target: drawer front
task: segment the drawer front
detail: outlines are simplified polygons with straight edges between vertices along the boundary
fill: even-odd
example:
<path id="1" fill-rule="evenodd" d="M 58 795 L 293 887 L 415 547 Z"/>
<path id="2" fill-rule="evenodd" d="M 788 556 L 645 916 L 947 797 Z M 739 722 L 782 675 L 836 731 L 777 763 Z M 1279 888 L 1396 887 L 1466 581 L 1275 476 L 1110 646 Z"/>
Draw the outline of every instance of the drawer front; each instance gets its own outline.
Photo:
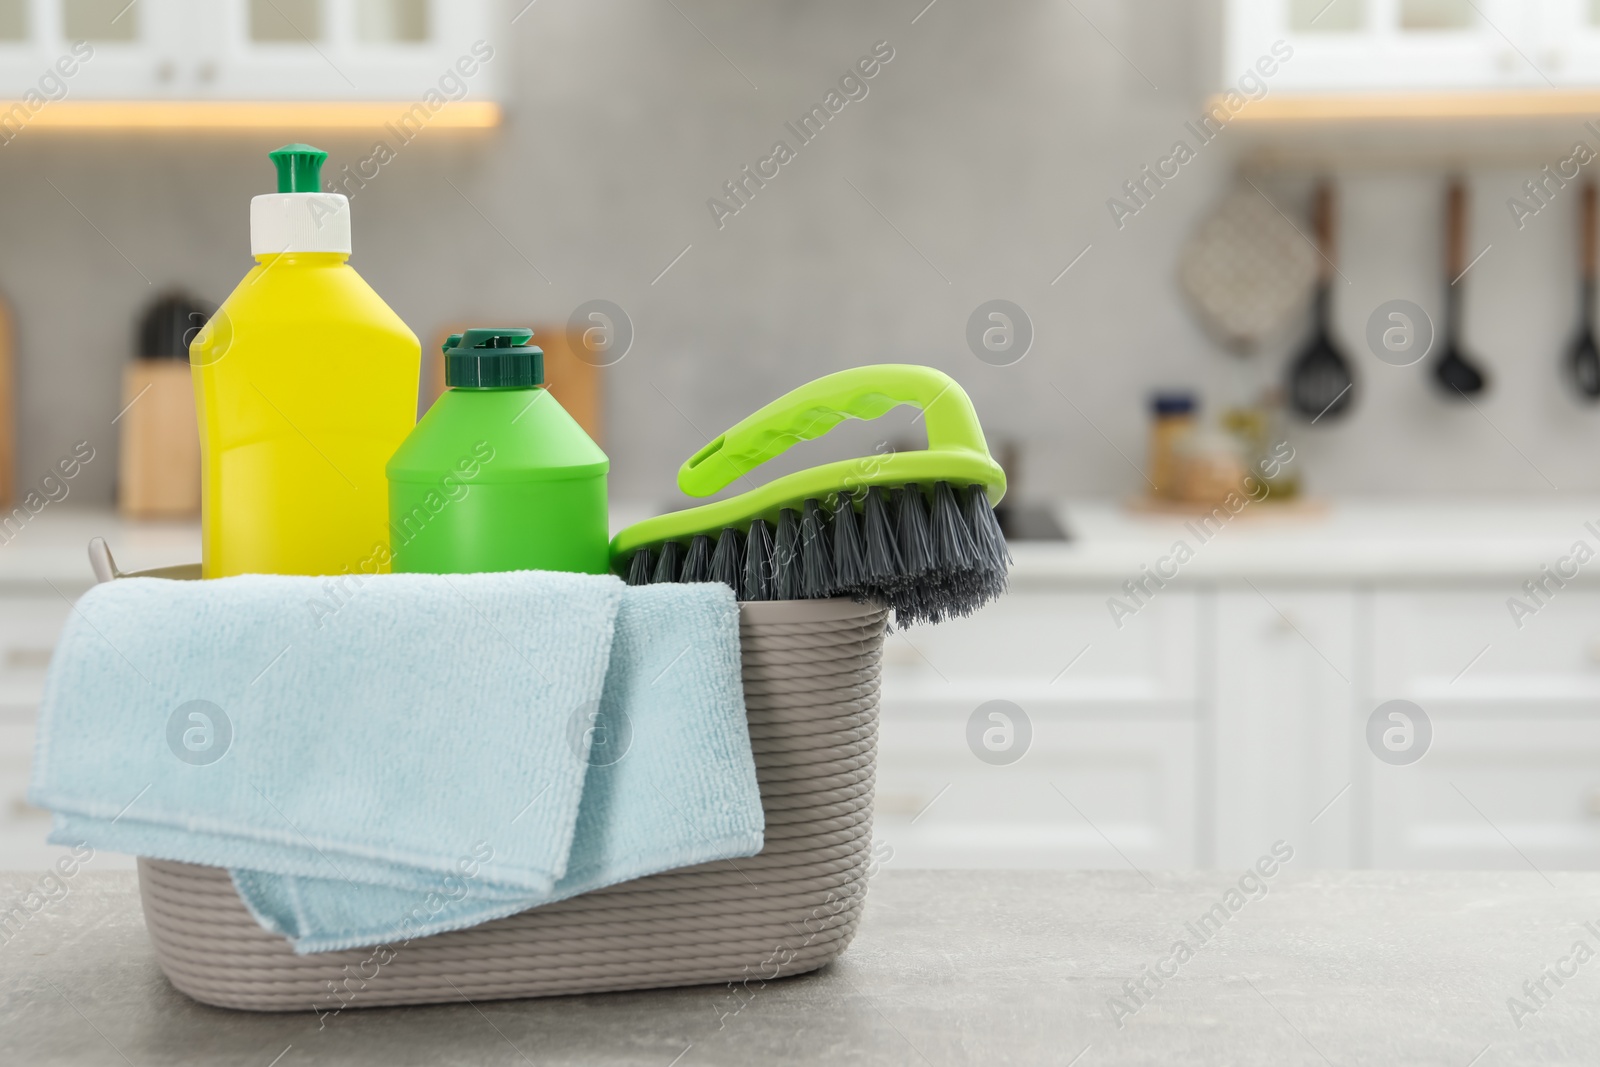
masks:
<path id="1" fill-rule="evenodd" d="M 1427 754 L 1415 764 L 1395 767 L 1373 762 L 1370 812 L 1373 865 L 1390 868 L 1527 869 L 1600 869 L 1600 720 L 1568 716 L 1484 716 L 1450 712 L 1432 716 L 1433 738 Z"/>
<path id="2" fill-rule="evenodd" d="M 17 709 L 29 711 L 40 701 L 46 671 L 57 640 L 72 607 L 62 598 L 4 597 L 0 599 L 0 721 L 14 716 Z"/>
<path id="3" fill-rule="evenodd" d="M 1188 592 L 1161 591 L 1134 614 L 1115 617 L 1106 602 L 1119 591 L 1110 586 L 1099 593 L 1016 591 L 996 601 L 969 618 L 949 620 L 936 627 L 915 628 L 887 635 L 884 656 L 886 692 L 898 692 L 913 698 L 981 700 L 999 696 L 1021 699 L 1093 701 L 1127 705 L 1192 703 L 1196 694 L 1197 596 Z"/>
<path id="4" fill-rule="evenodd" d="M 1600 592 L 1569 587 L 1541 596 L 1542 604 L 1508 582 L 1455 591 L 1383 592 L 1374 595 L 1374 694 L 1378 701 L 1402 697 L 1416 701 L 1431 713 L 1434 701 L 1465 702 L 1481 707 L 1499 704 L 1512 711 L 1547 701 L 1587 703 L 1600 712 Z M 1508 601 L 1537 610 L 1514 613 Z"/>
<path id="5" fill-rule="evenodd" d="M 51 827 L 51 813 L 28 805 L 26 797 L 30 780 L 34 729 L 30 722 L 0 723 L 0 870 L 42 872 L 71 851 L 68 847 L 47 844 L 46 839 Z M 95 870 L 115 870 L 134 869 L 134 857 L 109 853 L 96 853 L 88 867 Z"/>
<path id="6" fill-rule="evenodd" d="M 35 869 L 34 865 L 24 862 L 38 850 L 46 847 L 44 841 L 50 827 L 50 815 L 27 804 L 26 795 L 29 782 L 31 753 L 11 736 L 18 731 L 6 730 L 7 746 L 0 754 L 0 869 L 23 870 Z"/>
<path id="7" fill-rule="evenodd" d="M 964 705 L 910 705 L 888 701 L 884 707 L 878 758 L 875 831 L 894 847 L 896 866 L 986 868 L 1144 868 L 1192 866 L 1195 862 L 1195 725 L 1190 719 L 1145 715 L 1083 716 L 1060 704 L 1026 707 L 1027 727 L 982 716 L 982 729 L 1009 729 L 1012 744 L 1024 729 L 1032 735 L 1020 760 L 1001 766 L 983 760 L 968 737 L 972 707 Z"/>

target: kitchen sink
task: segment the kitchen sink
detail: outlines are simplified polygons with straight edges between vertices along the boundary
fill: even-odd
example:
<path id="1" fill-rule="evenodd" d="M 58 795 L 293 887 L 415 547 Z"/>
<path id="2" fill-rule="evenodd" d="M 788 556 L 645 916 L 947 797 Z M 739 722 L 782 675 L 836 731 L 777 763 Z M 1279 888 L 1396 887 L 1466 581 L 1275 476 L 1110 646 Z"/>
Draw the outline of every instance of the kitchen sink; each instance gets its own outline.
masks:
<path id="1" fill-rule="evenodd" d="M 1006 540 L 1013 542 L 1028 541 L 1066 542 L 1070 540 L 1069 534 L 1057 515 L 1055 509 L 1047 505 L 1034 503 L 1020 503 L 1015 505 L 1003 502 L 994 509 Z"/>

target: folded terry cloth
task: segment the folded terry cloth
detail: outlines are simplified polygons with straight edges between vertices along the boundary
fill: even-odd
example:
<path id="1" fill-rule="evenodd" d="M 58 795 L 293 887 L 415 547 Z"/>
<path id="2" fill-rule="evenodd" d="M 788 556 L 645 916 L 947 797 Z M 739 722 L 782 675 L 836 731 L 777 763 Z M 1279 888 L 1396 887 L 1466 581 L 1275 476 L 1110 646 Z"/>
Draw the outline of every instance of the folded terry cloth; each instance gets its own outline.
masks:
<path id="1" fill-rule="evenodd" d="M 398 930 L 463 928 L 636 877 L 708 861 L 751 856 L 762 849 L 764 824 L 743 703 L 736 600 L 727 586 L 670 584 L 624 589 L 601 700 L 575 719 L 572 728 L 589 737 L 588 767 L 565 873 L 546 894 L 501 896 L 469 874 L 470 864 L 426 893 L 375 886 L 356 894 L 340 879 L 232 871 L 240 895 L 265 928 L 287 935 L 301 953 L 369 945 L 392 939 Z M 546 816 L 544 793 L 516 820 L 520 822 Z M 494 850 L 497 839 L 490 837 L 479 851 Z"/>
<path id="2" fill-rule="evenodd" d="M 459 928 L 595 887 L 674 867 L 760 851 L 763 823 L 743 709 L 736 606 L 731 591 L 715 584 L 625 588 L 616 578 L 537 572 L 482 575 L 386 575 L 338 585 L 316 578 L 247 576 L 203 582 L 124 579 L 98 586 L 79 600 L 53 660 L 41 712 L 31 801 L 58 813 L 52 841 L 87 841 L 96 848 L 228 868 L 258 922 L 293 939 L 300 953 L 374 944 Z"/>

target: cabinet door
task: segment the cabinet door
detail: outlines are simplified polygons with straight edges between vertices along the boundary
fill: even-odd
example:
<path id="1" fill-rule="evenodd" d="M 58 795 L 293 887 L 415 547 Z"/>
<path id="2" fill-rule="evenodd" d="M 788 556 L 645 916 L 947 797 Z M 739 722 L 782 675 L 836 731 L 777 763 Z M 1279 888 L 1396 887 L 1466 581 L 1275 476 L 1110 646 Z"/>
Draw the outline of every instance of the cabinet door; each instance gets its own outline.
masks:
<path id="1" fill-rule="evenodd" d="M 487 0 L 199 0 L 202 8 L 194 14 L 206 42 L 198 68 L 200 95 L 225 99 L 389 100 L 435 108 L 450 99 L 494 99 L 495 51 L 490 43 Z"/>
<path id="2" fill-rule="evenodd" d="M 1541 72 L 1523 57 L 1536 41 L 1542 3 L 1513 0 L 1229 0 L 1224 84 L 1233 82 L 1262 56 L 1270 56 L 1273 42 L 1284 41 L 1294 52 L 1268 80 L 1270 90 L 1325 91 L 1462 89 L 1546 84 Z"/>
<path id="3" fill-rule="evenodd" d="M 1477 716 L 1452 706 L 1429 709 L 1434 736 L 1427 754 L 1418 763 L 1397 767 L 1376 764 L 1372 780 L 1372 862 L 1377 867 L 1529 870 L 1600 869 L 1600 716 Z"/>
<path id="4" fill-rule="evenodd" d="M 381 100 L 426 107 L 427 113 L 397 109 L 395 123 L 419 128 L 443 102 L 461 99 L 495 100 L 498 70 L 489 30 L 490 0 L 134 0 L 0 0 L 0 90 L 5 98 L 53 101 L 58 99 Z M 14 129 L 28 116 L 13 112 L 2 120 Z"/>
<path id="5" fill-rule="evenodd" d="M 34 728 L 32 711 L 0 707 L 0 870 L 25 871 L 42 871 L 71 850 L 65 847 L 49 844 L 46 839 L 51 829 L 50 812 L 31 806 L 26 799 L 31 774 Z M 131 869 L 136 865 L 133 856 L 98 852 L 93 859 L 93 870 Z"/>
<path id="6" fill-rule="evenodd" d="M 42 693 L 45 675 L 55 644 L 71 608 L 63 598 L 49 594 L 41 597 L 7 596 L 0 598 L 0 723 L 8 716 L 21 716 L 29 723 Z"/>
<path id="7" fill-rule="evenodd" d="M 876 817 L 877 830 L 896 848 L 896 863 L 909 866 L 1052 867 L 1191 866 L 1196 860 L 1195 724 L 1197 596 L 1164 590 L 1120 624 L 1106 604 L 1110 589 L 1095 593 L 1020 589 L 969 618 L 888 636 L 885 653 Z"/>
<path id="8" fill-rule="evenodd" d="M 1217 672 L 1214 716 L 1215 864 L 1224 869 L 1248 865 L 1280 838 L 1295 846 L 1297 865 L 1346 868 L 1352 861 L 1353 799 L 1351 795 L 1356 740 L 1354 691 L 1361 671 L 1355 639 L 1356 594 L 1349 591 L 1307 591 L 1262 584 L 1258 590 L 1224 591 L 1217 595 L 1215 631 Z"/>
<path id="9" fill-rule="evenodd" d="M 132 5 L 125 0 L 0 0 L 0 92 L 7 100 L 27 102 L 33 109 L 63 100 L 170 97 L 181 93 L 178 58 L 197 44 L 185 12 L 191 0 L 140 0 Z M 13 125 L 20 118 L 14 106 L 7 117 Z"/>
<path id="10" fill-rule="evenodd" d="M 1539 7 L 1540 20 L 1538 45 L 1530 57 L 1541 66 L 1552 81 L 1561 86 L 1580 87 L 1600 84 L 1600 5 L 1591 0 L 1544 0 Z"/>
<path id="11" fill-rule="evenodd" d="M 1071 592 L 1037 588 L 1013 591 L 969 618 L 950 620 L 932 628 L 913 628 L 887 635 L 884 655 L 886 691 L 906 699 L 954 700 L 975 703 L 1001 696 L 1017 700 L 1064 700 L 1146 710 L 1163 709 L 1189 713 L 1196 699 L 1196 627 L 1198 598 L 1191 593 L 1161 590 L 1133 615 L 1114 615 L 1107 602 L 1114 597 L 1124 604 L 1132 602 L 1112 586 L 1098 592 Z"/>
<path id="12" fill-rule="evenodd" d="M 1371 761 L 1370 827 L 1373 863 L 1379 866 L 1600 868 L 1600 665 L 1600 594 L 1548 581 L 1544 594 L 1536 600 L 1523 590 L 1496 584 L 1451 591 L 1385 592 L 1374 597 L 1374 704 L 1399 697 L 1415 702 L 1430 719 L 1431 745 L 1421 761 L 1397 768 Z M 1512 612 L 1512 602 L 1534 610 Z"/>
<path id="13" fill-rule="evenodd" d="M 1067 703 L 1024 707 L 1031 733 L 1026 754 L 1014 764 L 988 765 L 968 745 L 968 721 L 974 709 L 966 704 L 906 704 L 886 695 L 880 736 L 874 831 L 895 849 L 895 866 L 983 868 L 1169 868 L 1195 865 L 1195 728 L 1192 719 L 1125 714 L 1097 717 Z"/>
<path id="14" fill-rule="evenodd" d="M 1481 713 L 1534 714 L 1549 711 L 1600 713 L 1600 593 L 1587 589 L 1559 588 L 1548 578 L 1546 590 L 1537 600 L 1508 582 L 1454 590 L 1389 591 L 1374 598 L 1374 698 L 1379 701 L 1402 698 L 1417 702 L 1427 712 L 1452 706 Z"/>
<path id="15" fill-rule="evenodd" d="M 36 714 L 48 663 L 71 606 L 59 596 L 49 593 L 38 597 L 8 595 L 0 598 L 0 869 L 37 870 L 47 866 L 66 850 L 45 842 L 51 823 L 49 814 L 25 802 L 32 761 Z M 98 857 L 97 868 L 132 867 L 132 862 Z"/>

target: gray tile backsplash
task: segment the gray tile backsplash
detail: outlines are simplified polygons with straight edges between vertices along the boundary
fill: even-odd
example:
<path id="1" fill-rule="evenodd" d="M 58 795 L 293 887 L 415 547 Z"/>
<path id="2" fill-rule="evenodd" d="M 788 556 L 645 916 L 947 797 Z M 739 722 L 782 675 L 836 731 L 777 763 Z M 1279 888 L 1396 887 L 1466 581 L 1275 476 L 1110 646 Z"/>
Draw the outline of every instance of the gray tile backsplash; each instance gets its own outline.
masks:
<path id="1" fill-rule="evenodd" d="M 631 353 L 605 373 L 614 489 L 619 496 L 666 499 L 678 464 L 710 436 L 788 388 L 828 371 L 871 361 L 924 361 L 953 373 L 972 393 L 992 436 L 1022 442 L 1029 494 L 1133 493 L 1143 449 L 1145 393 L 1155 385 L 1194 384 L 1213 402 L 1247 395 L 1277 372 L 1295 336 L 1248 363 L 1220 351 L 1198 330 L 1174 284 L 1176 249 L 1230 181 L 1245 134 L 1229 129 L 1119 231 L 1105 203 L 1144 164 L 1167 154 L 1204 95 L 1206 24 L 1185 0 L 959 3 L 898 3 L 681 1 L 622 0 L 569 4 L 538 3 L 495 41 L 509 90 L 505 124 L 494 132 L 425 130 L 354 197 L 355 265 L 427 343 L 446 323 L 562 320 L 583 300 L 608 298 L 628 310 L 637 334 Z M 1309 485 L 1318 493 L 1540 493 L 1600 490 L 1600 466 L 1590 460 L 1600 414 L 1577 409 L 1556 374 L 1576 310 L 1573 195 L 1517 228 L 1504 203 L 1531 172 L 1475 170 L 1472 253 L 1494 245 L 1464 281 L 1470 345 L 1493 370 L 1497 388 L 1475 408 L 1440 404 L 1423 375 L 1361 356 L 1367 312 L 1393 296 L 1440 308 L 1438 172 L 1356 169 L 1342 177 L 1343 283 L 1335 292 L 1338 328 L 1357 364 L 1364 395 L 1350 420 L 1301 435 Z M 112 500 L 120 375 L 140 306 L 171 284 L 220 301 L 248 268 L 248 199 L 273 183 L 266 155 L 283 134 L 87 134 L 31 129 L 0 150 L 0 287 L 16 307 L 20 360 L 20 482 L 32 482 L 85 437 L 101 451 L 73 488 L 84 502 Z M 1035 323 L 1034 349 L 1014 367 L 988 367 L 966 349 L 968 314 L 996 296 L 1021 304 Z M 808 144 L 787 130 L 880 40 L 894 56 Z M 706 202 L 782 138 L 795 155 L 721 227 Z M 372 136 L 309 134 L 339 165 L 371 155 Z M 1292 213 L 1302 196 L 1293 181 L 1269 186 Z"/>

